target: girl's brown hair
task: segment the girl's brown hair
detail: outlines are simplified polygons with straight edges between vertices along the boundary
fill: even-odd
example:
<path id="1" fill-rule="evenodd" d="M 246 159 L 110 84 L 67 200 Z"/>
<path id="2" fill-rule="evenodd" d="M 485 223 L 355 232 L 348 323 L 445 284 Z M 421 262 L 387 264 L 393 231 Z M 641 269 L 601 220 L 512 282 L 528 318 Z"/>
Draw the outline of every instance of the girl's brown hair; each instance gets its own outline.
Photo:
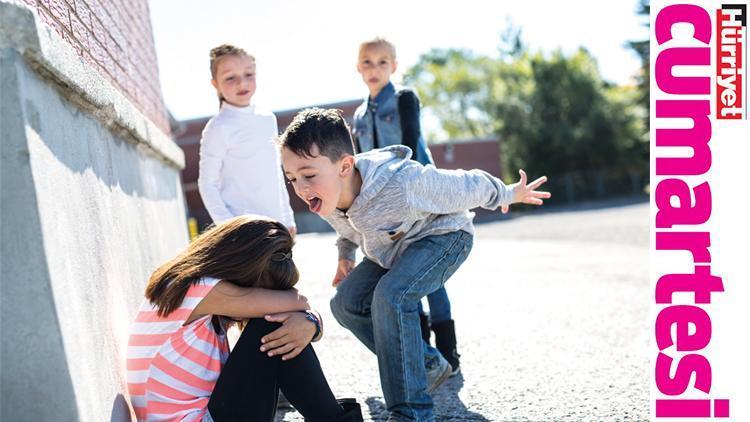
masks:
<path id="1" fill-rule="evenodd" d="M 286 290 L 292 288 L 298 280 L 299 274 L 292 258 L 293 239 L 285 226 L 277 221 L 253 216 L 239 216 L 210 229 L 195 239 L 186 250 L 160 267 L 151 275 L 145 293 L 146 298 L 157 307 L 159 316 L 166 316 L 180 306 L 190 286 L 197 283 L 202 277 L 211 277 L 226 281 L 242 287 L 254 287 L 278 290 Z"/>
<path id="2" fill-rule="evenodd" d="M 243 49 L 229 44 L 223 44 L 210 50 L 210 65 L 211 77 L 215 80 L 219 62 L 220 62 L 223 57 L 232 55 L 248 57 L 250 59 L 255 63 L 255 57 L 247 52 Z M 224 99 L 222 95 L 218 94 L 220 106 Z"/>

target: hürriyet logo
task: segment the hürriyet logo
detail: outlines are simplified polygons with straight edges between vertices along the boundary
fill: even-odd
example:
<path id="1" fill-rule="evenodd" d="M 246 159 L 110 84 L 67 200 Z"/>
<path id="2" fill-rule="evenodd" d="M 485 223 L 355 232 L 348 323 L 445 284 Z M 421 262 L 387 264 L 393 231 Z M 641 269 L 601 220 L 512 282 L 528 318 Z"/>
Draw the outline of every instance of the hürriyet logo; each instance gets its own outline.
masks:
<path id="1" fill-rule="evenodd" d="M 746 65 L 746 43 L 747 9 L 745 4 L 726 4 L 716 11 L 716 25 L 717 29 L 716 44 L 716 119 L 747 119 L 747 111 L 746 92 L 742 91 L 746 88 L 746 83 L 744 78 Z"/>

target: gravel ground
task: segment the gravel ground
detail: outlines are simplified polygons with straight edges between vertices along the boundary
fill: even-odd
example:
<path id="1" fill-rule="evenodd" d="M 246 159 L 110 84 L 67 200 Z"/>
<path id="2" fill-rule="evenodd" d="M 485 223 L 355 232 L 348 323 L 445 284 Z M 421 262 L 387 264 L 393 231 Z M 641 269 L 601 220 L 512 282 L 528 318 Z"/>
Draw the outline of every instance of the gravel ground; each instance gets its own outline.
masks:
<path id="1" fill-rule="evenodd" d="M 553 208 L 476 226 L 476 241 L 470 257 L 448 283 L 462 361 L 462 374 L 452 378 L 434 394 L 437 420 L 488 421 L 538 421 L 647 420 L 649 416 L 649 358 L 648 203 L 612 200 L 605 203 L 591 203 L 573 208 Z M 334 291 L 330 284 L 337 261 L 333 234 L 306 234 L 299 237 L 294 256 L 302 275 L 299 287 L 327 321 L 325 339 L 314 346 L 333 390 L 338 397 L 356 397 L 363 405 L 366 420 L 381 421 L 388 417 L 379 383 L 376 358 L 333 319 L 327 304 Z M 278 413 L 277 421 L 303 421 L 296 411 Z"/>

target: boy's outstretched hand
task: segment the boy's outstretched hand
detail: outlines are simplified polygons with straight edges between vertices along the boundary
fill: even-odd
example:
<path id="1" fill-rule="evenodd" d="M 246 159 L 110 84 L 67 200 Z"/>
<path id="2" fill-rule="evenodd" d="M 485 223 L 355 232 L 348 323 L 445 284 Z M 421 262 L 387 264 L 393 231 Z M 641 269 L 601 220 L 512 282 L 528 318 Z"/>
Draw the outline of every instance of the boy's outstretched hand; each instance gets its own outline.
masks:
<path id="1" fill-rule="evenodd" d="M 540 186 L 547 181 L 547 177 L 543 176 L 535 180 L 527 185 L 527 176 L 523 169 L 519 170 L 520 177 L 520 181 L 509 186 L 513 190 L 514 194 L 513 203 L 524 203 L 534 205 L 543 205 L 543 199 L 550 198 L 551 194 L 548 192 L 535 190 Z M 504 205 L 500 207 L 503 214 L 507 213 L 509 210 L 509 205 Z"/>

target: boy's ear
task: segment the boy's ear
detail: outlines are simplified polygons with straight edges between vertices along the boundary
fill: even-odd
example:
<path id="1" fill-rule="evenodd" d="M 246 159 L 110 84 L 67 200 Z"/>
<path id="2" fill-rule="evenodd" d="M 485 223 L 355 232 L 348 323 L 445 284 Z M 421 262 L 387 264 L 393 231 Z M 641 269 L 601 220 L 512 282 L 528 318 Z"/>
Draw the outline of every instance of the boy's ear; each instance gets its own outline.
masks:
<path id="1" fill-rule="evenodd" d="M 340 170 L 340 176 L 345 177 L 349 176 L 353 171 L 355 167 L 355 161 L 354 156 L 350 155 L 346 155 L 341 159 Z"/>
<path id="2" fill-rule="evenodd" d="M 211 83 L 214 88 L 218 90 L 218 84 L 216 80 L 217 79 L 211 79 Z"/>
<path id="3" fill-rule="evenodd" d="M 391 73 L 395 73 L 396 70 L 398 66 L 398 62 L 395 60 L 393 60 L 392 68 Z"/>

